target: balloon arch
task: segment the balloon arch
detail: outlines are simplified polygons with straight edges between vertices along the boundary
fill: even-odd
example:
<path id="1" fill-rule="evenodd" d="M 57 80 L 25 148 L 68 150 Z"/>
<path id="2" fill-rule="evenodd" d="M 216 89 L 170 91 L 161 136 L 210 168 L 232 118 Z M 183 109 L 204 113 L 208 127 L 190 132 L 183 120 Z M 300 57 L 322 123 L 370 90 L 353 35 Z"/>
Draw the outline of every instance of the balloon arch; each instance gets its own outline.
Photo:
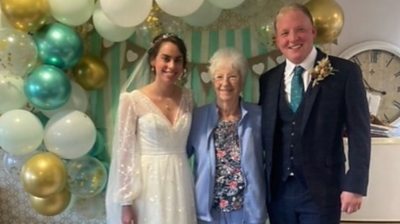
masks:
<path id="1" fill-rule="evenodd" d="M 268 47 L 273 46 L 273 33 L 272 20 L 274 12 L 284 3 L 291 0 L 274 1 L 242 0 L 138 0 L 134 1 L 130 0 L 1 0 L 0 4 L 2 17 L 0 31 L 0 133 L 0 147 L 4 152 L 3 165 L 9 175 L 20 180 L 24 190 L 28 195 L 31 206 L 37 213 L 47 216 L 54 216 L 63 212 L 73 202 L 72 197 L 91 198 L 100 194 L 106 187 L 109 158 L 106 146 L 104 133 L 100 128 L 96 128 L 95 122 L 88 113 L 91 93 L 102 90 L 109 79 L 110 68 L 101 56 L 101 52 L 91 50 L 88 36 L 93 30 L 102 38 L 112 43 L 119 42 L 123 43 L 134 35 L 139 39 L 147 41 L 161 32 L 175 32 L 181 35 L 185 32 L 211 26 L 218 21 L 224 12 L 232 11 L 243 16 L 250 16 L 259 8 L 260 4 L 269 4 L 272 13 L 253 24 L 251 29 L 256 30 L 258 41 Z M 312 13 L 318 32 L 317 41 L 322 44 L 335 42 L 341 31 L 344 22 L 343 11 L 334 0 L 312 0 L 305 3 Z"/>

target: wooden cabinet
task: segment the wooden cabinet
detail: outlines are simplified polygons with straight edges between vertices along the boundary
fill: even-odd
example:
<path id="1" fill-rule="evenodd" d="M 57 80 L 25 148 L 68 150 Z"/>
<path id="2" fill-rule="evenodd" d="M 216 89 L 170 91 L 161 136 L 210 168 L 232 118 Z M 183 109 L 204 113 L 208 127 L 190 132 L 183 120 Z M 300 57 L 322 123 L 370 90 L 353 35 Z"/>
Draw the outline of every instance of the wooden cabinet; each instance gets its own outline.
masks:
<path id="1" fill-rule="evenodd" d="M 372 141 L 370 172 L 368 194 L 363 200 L 362 208 L 356 213 L 350 215 L 342 214 L 342 221 L 369 221 L 400 222 L 400 138 L 373 138 Z"/>

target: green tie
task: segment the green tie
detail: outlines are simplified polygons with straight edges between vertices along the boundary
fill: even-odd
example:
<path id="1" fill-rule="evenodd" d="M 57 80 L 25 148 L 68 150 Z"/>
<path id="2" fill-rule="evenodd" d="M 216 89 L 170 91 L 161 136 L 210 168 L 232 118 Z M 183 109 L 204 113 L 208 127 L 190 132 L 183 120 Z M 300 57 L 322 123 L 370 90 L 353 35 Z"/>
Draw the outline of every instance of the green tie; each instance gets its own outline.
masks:
<path id="1" fill-rule="evenodd" d="M 293 112 L 296 112 L 301 102 L 303 94 L 304 87 L 303 83 L 302 74 L 304 72 L 304 68 L 300 66 L 296 66 L 294 69 L 294 75 L 291 82 L 291 97 L 290 106 Z"/>

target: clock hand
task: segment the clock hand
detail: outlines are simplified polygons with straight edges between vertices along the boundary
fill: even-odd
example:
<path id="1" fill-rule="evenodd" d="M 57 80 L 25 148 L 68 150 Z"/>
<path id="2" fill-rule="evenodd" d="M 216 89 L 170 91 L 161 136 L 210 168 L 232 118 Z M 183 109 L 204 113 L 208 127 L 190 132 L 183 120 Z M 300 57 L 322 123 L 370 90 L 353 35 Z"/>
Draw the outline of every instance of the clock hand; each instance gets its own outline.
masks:
<path id="1" fill-rule="evenodd" d="M 378 93 L 382 95 L 386 95 L 386 91 L 384 91 L 378 90 L 372 87 L 371 86 L 364 78 L 363 81 L 366 87 L 366 89 L 372 92 Z"/>

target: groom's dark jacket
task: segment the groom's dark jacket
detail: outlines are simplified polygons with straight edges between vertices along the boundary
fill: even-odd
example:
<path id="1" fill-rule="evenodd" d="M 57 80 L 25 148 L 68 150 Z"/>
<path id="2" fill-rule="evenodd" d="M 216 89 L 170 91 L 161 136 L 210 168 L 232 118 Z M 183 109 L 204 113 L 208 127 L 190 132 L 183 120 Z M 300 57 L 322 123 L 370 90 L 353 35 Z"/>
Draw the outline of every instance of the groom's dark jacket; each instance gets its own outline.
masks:
<path id="1" fill-rule="evenodd" d="M 321 206 L 340 205 L 340 192 L 345 191 L 366 195 L 367 191 L 370 157 L 370 118 L 362 76 L 360 68 L 353 62 L 329 55 L 329 60 L 334 70 L 334 74 L 327 77 L 312 87 L 313 79 L 303 97 L 301 123 L 299 134 L 299 145 L 295 164 L 298 164 L 303 177 L 315 202 Z M 284 94 L 283 80 L 286 63 L 284 62 L 261 75 L 260 81 L 260 104 L 262 108 L 262 138 L 267 160 L 266 164 L 267 182 L 270 187 L 279 179 L 275 178 L 271 179 L 271 175 L 278 170 L 272 169 L 273 163 L 279 161 L 274 159 L 274 155 L 280 148 L 281 141 L 279 133 L 279 110 L 280 94 Z M 344 166 L 346 159 L 343 142 L 345 131 L 347 135 L 349 149 L 347 158 L 349 167 Z M 327 55 L 317 48 L 317 56 L 315 64 Z M 268 195 L 271 199 L 271 190 Z"/>

